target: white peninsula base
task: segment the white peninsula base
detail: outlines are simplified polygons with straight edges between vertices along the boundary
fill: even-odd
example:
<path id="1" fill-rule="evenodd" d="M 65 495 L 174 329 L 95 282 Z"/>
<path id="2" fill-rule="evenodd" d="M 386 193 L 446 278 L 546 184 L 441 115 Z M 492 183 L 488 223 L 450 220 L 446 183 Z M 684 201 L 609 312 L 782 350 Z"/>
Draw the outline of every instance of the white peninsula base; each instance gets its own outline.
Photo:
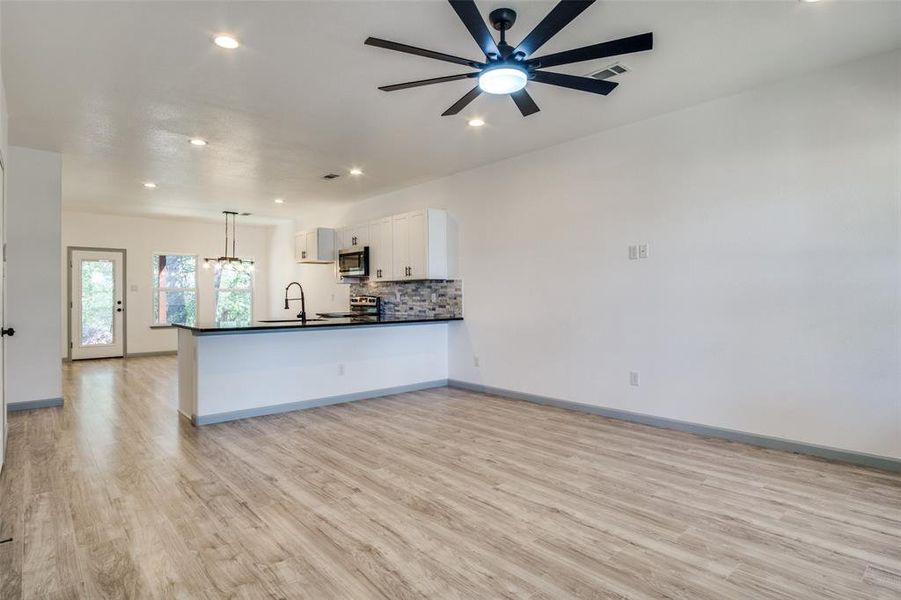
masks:
<path id="1" fill-rule="evenodd" d="M 446 385 L 448 377 L 447 328 L 453 324 L 440 322 L 374 326 L 240 331 L 205 333 L 187 328 L 178 329 L 178 349 L 179 412 L 197 425 L 209 424 Z"/>

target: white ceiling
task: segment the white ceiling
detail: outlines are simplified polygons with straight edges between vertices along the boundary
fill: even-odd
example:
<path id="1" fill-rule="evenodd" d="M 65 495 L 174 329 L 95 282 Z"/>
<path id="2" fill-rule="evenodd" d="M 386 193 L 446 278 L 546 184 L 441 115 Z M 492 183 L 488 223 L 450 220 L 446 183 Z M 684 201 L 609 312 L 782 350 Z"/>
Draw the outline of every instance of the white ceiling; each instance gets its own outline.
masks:
<path id="1" fill-rule="evenodd" d="M 455 118 L 439 115 L 474 84 L 468 80 L 390 93 L 375 89 L 380 85 L 467 71 L 458 66 L 362 45 L 368 34 L 480 60 L 477 46 L 446 2 L 21 2 L 5 0 L 2 5 L 2 57 L 13 144 L 58 151 L 64 154 L 64 202 L 67 207 L 109 212 L 215 216 L 224 208 L 246 210 L 265 218 L 296 217 L 305 209 L 350 201 L 544 147 L 810 70 L 893 49 L 901 45 L 901 2 L 691 2 L 599 1 L 542 48 L 538 55 L 653 30 L 655 50 L 620 58 L 634 71 L 620 78 L 621 84 L 608 98 L 531 83 L 528 88 L 543 111 L 523 119 L 509 98 L 483 95 Z M 554 4 L 550 2 L 482 1 L 482 13 L 504 5 L 515 8 L 520 16 L 510 38 L 514 45 Z M 233 32 L 244 45 L 236 51 L 224 51 L 209 43 L 212 33 Z M 607 65 L 610 59 L 554 69 L 582 75 Z M 465 125 L 469 117 L 481 116 L 489 123 L 478 131 Z M 209 139 L 209 147 L 196 148 L 187 144 L 191 135 Z M 364 177 L 347 176 L 350 166 L 363 167 Z M 344 175 L 331 183 L 320 179 L 328 171 Z M 159 183 L 156 191 L 142 188 L 145 179 Z"/>

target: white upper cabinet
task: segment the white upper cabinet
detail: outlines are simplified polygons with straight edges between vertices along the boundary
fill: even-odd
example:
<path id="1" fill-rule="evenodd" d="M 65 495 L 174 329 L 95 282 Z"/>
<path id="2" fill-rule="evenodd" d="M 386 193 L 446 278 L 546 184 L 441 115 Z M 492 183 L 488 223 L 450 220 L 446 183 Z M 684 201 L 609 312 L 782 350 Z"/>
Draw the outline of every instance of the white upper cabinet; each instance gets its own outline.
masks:
<path id="1" fill-rule="evenodd" d="M 425 209 L 397 215 L 392 218 L 393 279 L 398 280 L 435 279 L 448 279 L 447 217 L 445 210 Z"/>
<path id="2" fill-rule="evenodd" d="M 326 228 L 317 228 L 304 232 L 300 232 L 295 235 L 295 261 L 301 263 L 326 263 L 335 261 L 336 257 L 335 238 L 335 230 Z"/>
<path id="3" fill-rule="evenodd" d="M 392 217 L 392 248 L 393 258 L 392 279 L 397 280 L 407 279 L 409 271 L 410 241 L 410 235 L 409 231 L 410 223 L 410 212 Z"/>
<path id="4" fill-rule="evenodd" d="M 400 280 L 445 279 L 449 278 L 447 231 L 448 227 L 446 211 L 437 209 L 422 209 L 385 218 L 365 224 L 343 227 L 336 230 L 337 249 L 343 249 L 369 245 L 369 281 L 396 281 Z M 339 275 L 337 281 L 347 283 L 344 278 Z"/>
<path id="5" fill-rule="evenodd" d="M 370 245 L 370 233 L 368 224 L 343 227 L 338 230 L 338 249 L 342 249 Z"/>
<path id="6" fill-rule="evenodd" d="M 369 223 L 369 243 L 370 251 L 369 255 L 370 263 L 369 277 L 370 281 L 392 280 L 393 256 L 392 220 L 390 217 Z"/>

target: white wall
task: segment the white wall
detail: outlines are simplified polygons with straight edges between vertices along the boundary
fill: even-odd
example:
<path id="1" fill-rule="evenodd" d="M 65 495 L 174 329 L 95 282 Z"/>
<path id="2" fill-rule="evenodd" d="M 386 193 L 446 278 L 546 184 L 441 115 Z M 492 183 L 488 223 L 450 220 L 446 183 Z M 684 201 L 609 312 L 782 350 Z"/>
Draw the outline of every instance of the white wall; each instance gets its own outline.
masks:
<path id="1" fill-rule="evenodd" d="M 901 458 L 901 244 L 899 237 L 901 53 L 894 52 L 707 103 L 358 203 L 340 221 L 358 221 L 420 207 L 446 208 L 459 229 L 460 267 L 465 289 L 465 324 L 450 329 L 450 377 L 534 394 L 886 456 Z M 628 261 L 627 245 L 650 242 L 650 259 Z M 641 371 L 641 387 L 629 386 L 629 370 Z M 505 135 L 487 126 L 484 135 Z"/>
<path id="2" fill-rule="evenodd" d="M 58 275 L 60 267 L 61 161 L 61 154 L 11 146 L 9 150 L 6 207 L 7 260 L 6 267 L 6 324 L 15 328 L 16 336 L 5 339 L 7 404 L 57 398 L 61 397 L 61 367 L 58 351 L 58 342 L 62 328 L 59 311 L 61 291 Z"/>
<path id="3" fill-rule="evenodd" d="M 178 219 L 130 217 L 71 211 L 64 211 L 62 221 L 62 270 L 56 269 L 64 290 L 62 303 L 56 305 L 56 313 L 62 311 L 64 327 L 57 343 L 58 353 L 67 354 L 67 284 L 66 249 L 72 246 L 126 249 L 127 349 L 128 354 L 177 350 L 177 336 L 173 328 L 152 329 L 152 254 L 162 252 L 196 254 L 199 258 L 220 256 L 224 249 L 224 224 Z M 254 285 L 254 319 L 267 318 L 269 314 L 269 243 L 271 227 L 242 225 L 239 220 L 237 228 L 237 255 L 258 261 Z M 214 319 L 215 303 L 213 288 L 213 271 L 200 269 L 198 273 L 198 321 L 210 321 Z"/>

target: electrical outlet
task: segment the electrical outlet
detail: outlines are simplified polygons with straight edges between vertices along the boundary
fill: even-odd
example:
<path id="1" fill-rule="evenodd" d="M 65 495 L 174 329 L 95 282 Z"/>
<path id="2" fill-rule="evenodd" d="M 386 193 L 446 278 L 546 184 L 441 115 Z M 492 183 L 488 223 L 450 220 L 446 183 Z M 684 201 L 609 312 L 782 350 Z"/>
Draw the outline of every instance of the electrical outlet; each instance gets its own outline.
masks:
<path id="1" fill-rule="evenodd" d="M 473 361 L 474 367 L 479 368 L 480 366 L 480 360 L 478 356 L 473 356 Z"/>
<path id="2" fill-rule="evenodd" d="M 340 376 L 344 376 L 345 374 L 345 365 L 343 364 L 338 364 L 337 367 L 337 375 Z"/>
<path id="3" fill-rule="evenodd" d="M 649 244 L 645 243 L 638 246 L 638 258 L 645 259 L 649 257 Z"/>
<path id="4" fill-rule="evenodd" d="M 635 245 L 629 245 L 628 248 L 628 255 L 630 260 L 634 260 L 638 259 L 638 247 Z"/>
<path id="5" fill-rule="evenodd" d="M 629 378 L 630 376 L 630 386 L 640 386 L 640 373 L 637 371 L 630 371 Z"/>

